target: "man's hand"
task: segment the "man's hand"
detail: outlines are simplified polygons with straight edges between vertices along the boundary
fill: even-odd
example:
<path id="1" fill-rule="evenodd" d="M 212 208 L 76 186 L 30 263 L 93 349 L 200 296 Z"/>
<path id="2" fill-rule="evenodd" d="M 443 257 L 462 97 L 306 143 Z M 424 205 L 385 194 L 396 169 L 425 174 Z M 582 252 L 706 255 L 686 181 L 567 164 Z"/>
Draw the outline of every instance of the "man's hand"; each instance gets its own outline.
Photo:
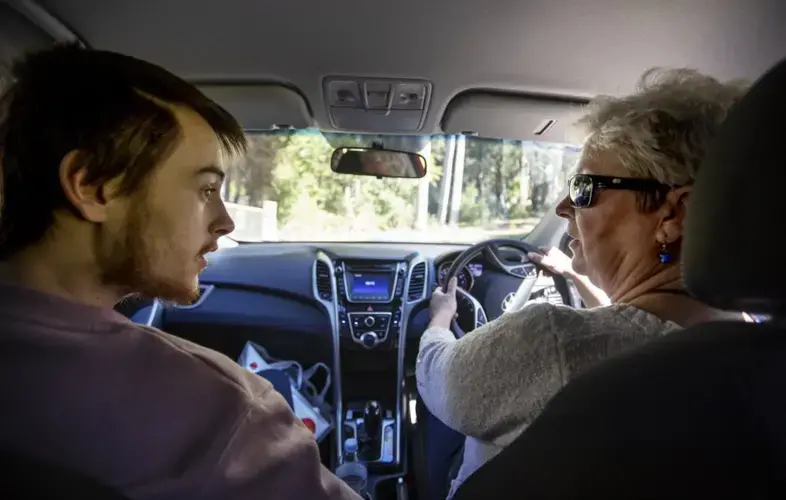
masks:
<path id="1" fill-rule="evenodd" d="M 457 286 L 457 278 L 453 277 L 449 282 L 447 286 L 447 290 L 443 291 L 440 286 L 433 292 L 430 304 L 430 327 L 439 327 L 449 329 L 452 320 L 456 314 L 457 310 L 456 290 Z"/>

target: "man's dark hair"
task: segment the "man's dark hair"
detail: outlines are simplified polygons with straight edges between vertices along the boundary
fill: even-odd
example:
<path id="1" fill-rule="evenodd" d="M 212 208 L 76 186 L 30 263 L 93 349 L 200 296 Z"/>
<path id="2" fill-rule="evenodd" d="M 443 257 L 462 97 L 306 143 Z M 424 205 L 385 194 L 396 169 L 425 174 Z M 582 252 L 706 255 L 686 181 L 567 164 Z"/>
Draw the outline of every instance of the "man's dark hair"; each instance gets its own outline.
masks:
<path id="1" fill-rule="evenodd" d="M 12 65 L 12 81 L 0 99 L 0 169 L 2 176 L 0 187 L 0 261 L 41 240 L 53 224 L 55 210 L 70 207 L 59 179 L 59 168 L 64 156 L 73 151 L 87 174 L 87 182 L 98 185 L 122 175 L 120 187 L 122 196 L 131 194 L 139 189 L 155 167 L 170 154 L 180 136 L 180 126 L 169 105 L 177 105 L 193 109 L 212 127 L 226 153 L 242 153 L 247 146 L 242 128 L 229 113 L 200 92 L 197 88 L 160 67 L 131 57 L 106 51 L 84 49 L 76 45 L 68 44 L 30 54 Z"/>

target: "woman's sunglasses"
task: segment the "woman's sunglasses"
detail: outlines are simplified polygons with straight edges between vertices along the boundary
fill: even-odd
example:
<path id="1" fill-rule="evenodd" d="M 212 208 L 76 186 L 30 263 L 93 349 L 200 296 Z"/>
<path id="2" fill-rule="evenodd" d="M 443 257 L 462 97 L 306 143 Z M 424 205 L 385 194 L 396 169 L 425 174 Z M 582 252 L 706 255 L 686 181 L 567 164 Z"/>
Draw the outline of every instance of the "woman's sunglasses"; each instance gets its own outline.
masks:
<path id="1" fill-rule="evenodd" d="M 647 191 L 668 190 L 669 187 L 655 180 L 649 179 L 630 178 L 585 174 L 576 174 L 568 179 L 568 197 L 573 208 L 586 208 L 591 206 L 595 200 L 596 194 L 603 189 L 611 189 L 641 191 Z"/>

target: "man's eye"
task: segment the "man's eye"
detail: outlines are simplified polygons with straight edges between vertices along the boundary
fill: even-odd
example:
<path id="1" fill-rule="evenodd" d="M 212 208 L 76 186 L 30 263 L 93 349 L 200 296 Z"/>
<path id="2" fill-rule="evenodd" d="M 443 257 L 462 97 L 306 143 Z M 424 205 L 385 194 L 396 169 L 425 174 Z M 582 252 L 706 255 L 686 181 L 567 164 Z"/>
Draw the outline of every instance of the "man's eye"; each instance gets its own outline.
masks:
<path id="1" fill-rule="evenodd" d="M 206 187 L 208 188 L 203 188 L 202 193 L 205 199 L 209 199 L 213 197 L 214 194 L 218 191 L 216 188 L 212 187 Z"/>

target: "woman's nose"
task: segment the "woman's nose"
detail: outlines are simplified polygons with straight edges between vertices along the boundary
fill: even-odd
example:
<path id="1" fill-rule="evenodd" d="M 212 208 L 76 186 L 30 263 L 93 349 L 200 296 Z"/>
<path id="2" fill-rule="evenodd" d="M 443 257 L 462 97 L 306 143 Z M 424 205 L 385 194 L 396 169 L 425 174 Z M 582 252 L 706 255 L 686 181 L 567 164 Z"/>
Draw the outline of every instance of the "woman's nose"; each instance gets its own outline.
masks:
<path id="1" fill-rule="evenodd" d="M 565 196 L 559 203 L 556 207 L 555 211 L 558 216 L 569 220 L 573 219 L 574 215 L 574 208 L 570 202 L 569 197 Z"/>

